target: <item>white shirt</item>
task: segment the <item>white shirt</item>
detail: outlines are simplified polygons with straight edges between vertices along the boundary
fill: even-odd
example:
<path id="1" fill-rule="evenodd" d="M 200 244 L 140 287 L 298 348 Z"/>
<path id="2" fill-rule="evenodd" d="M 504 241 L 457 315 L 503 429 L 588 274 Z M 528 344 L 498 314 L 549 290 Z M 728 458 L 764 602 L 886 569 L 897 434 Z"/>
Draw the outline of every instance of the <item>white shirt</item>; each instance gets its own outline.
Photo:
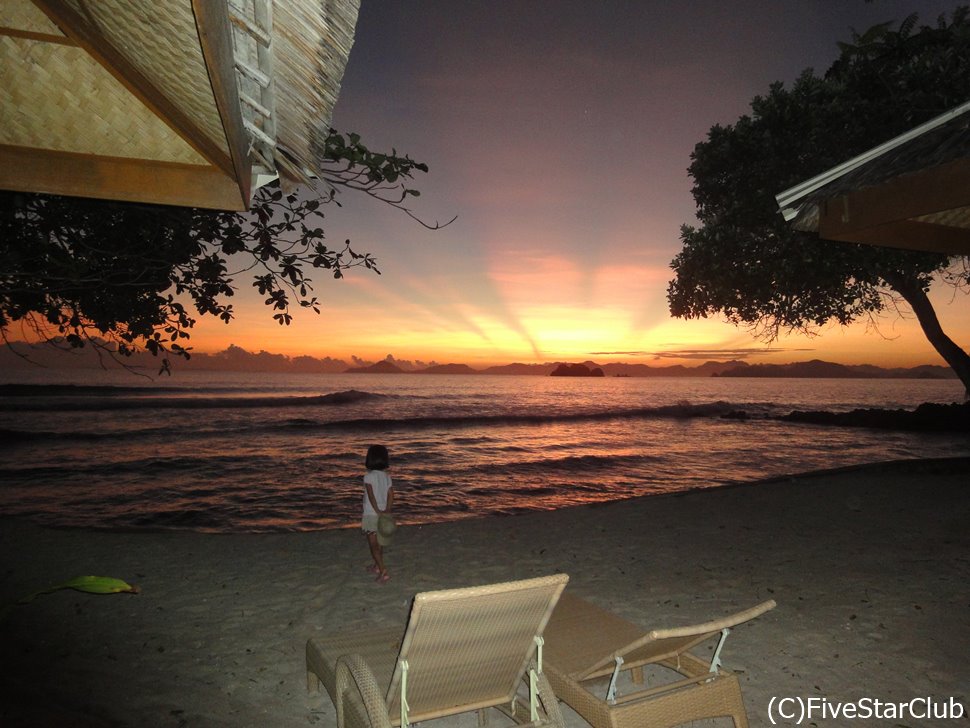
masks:
<path id="1" fill-rule="evenodd" d="M 388 493 L 392 486 L 392 479 L 385 471 L 377 470 L 369 470 L 364 477 L 365 486 L 363 500 L 363 515 L 378 515 L 371 504 L 366 491 L 366 485 L 369 484 L 374 495 L 375 500 L 378 506 L 382 511 L 386 509 Z"/>

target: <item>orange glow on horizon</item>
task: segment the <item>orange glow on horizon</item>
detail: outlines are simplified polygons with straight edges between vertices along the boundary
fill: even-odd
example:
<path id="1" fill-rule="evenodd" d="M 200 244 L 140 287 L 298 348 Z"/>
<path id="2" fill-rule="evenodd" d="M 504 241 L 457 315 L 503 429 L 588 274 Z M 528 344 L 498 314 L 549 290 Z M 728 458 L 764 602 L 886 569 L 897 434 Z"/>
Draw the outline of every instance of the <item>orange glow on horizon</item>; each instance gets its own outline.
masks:
<path id="1" fill-rule="evenodd" d="M 913 320 L 885 317 L 877 334 L 860 322 L 844 329 L 833 325 L 813 337 L 787 335 L 770 345 L 756 341 L 744 330 L 716 319 L 686 321 L 670 318 L 665 309 L 654 311 L 654 319 L 617 302 L 594 306 L 521 302 L 521 310 L 496 315 L 459 300 L 441 304 L 441 311 L 382 295 L 362 285 L 388 309 L 372 303 L 350 307 L 336 295 L 320 316 L 298 311 L 291 326 L 279 326 L 261 305 L 238 306 L 237 317 L 229 326 L 208 317 L 201 319 L 192 333 L 191 344 L 196 352 L 215 353 L 235 345 L 252 352 L 264 351 L 294 357 L 303 355 L 344 360 L 380 361 L 388 357 L 427 364 L 463 363 L 475 368 L 514 363 L 533 363 L 594 361 L 599 364 L 615 362 L 694 366 L 709 360 L 743 359 L 749 363 L 785 363 L 818 359 L 845 364 L 871 364 L 887 367 L 910 367 L 925 364 L 945 365 Z M 963 341 L 967 340 L 966 322 L 958 314 L 958 307 L 937 304 L 942 324 L 958 342 L 962 323 Z M 575 281 L 574 272 L 566 272 Z"/>

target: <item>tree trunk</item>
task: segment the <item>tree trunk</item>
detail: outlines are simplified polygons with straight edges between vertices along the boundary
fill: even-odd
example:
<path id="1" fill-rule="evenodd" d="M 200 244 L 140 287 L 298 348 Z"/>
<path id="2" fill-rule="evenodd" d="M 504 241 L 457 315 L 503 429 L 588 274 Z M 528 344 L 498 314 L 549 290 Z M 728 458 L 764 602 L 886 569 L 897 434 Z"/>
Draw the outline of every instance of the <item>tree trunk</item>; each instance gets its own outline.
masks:
<path id="1" fill-rule="evenodd" d="M 970 402 L 970 356 L 943 331 L 933 307 L 922 287 L 916 279 L 903 275 L 888 274 L 883 276 L 887 283 L 901 295 L 912 308 L 928 340 L 959 377 L 965 388 L 965 398 Z"/>

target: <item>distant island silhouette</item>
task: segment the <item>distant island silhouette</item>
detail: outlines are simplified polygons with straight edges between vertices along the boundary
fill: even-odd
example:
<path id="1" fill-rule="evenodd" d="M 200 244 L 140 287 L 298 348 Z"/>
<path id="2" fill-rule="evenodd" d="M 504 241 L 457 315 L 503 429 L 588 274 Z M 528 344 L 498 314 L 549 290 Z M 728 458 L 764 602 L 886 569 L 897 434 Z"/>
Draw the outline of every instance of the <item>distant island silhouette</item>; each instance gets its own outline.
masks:
<path id="1" fill-rule="evenodd" d="M 614 362 L 610 363 L 582 362 L 515 363 L 477 369 L 463 363 L 414 362 L 398 360 L 390 355 L 381 361 L 369 362 L 355 358 L 350 362 L 337 358 L 301 355 L 293 357 L 263 351 L 253 352 L 231 344 L 226 350 L 215 353 L 196 353 L 188 360 L 172 357 L 171 364 L 176 371 L 249 371 L 311 374 L 334 373 L 372 374 L 521 375 L 544 376 L 671 377 L 853 378 L 906 379 L 956 379 L 955 373 L 947 366 L 925 365 L 908 368 L 886 368 L 873 365 L 847 365 L 817 360 L 779 364 L 752 364 L 736 360 L 704 362 L 695 366 L 676 365 L 656 366 L 640 363 Z M 89 347 L 65 352 L 48 345 L 28 345 L 21 342 L 0 345 L 0 372 L 30 370 L 39 366 L 57 369 L 84 369 L 117 368 L 110 358 L 100 357 Z M 153 374 L 159 371 L 161 361 L 145 352 L 123 360 L 133 368 Z"/>
<path id="2" fill-rule="evenodd" d="M 549 374 L 552 376 L 575 377 L 605 377 L 603 369 L 596 367 L 591 368 L 582 364 L 561 364 Z"/>

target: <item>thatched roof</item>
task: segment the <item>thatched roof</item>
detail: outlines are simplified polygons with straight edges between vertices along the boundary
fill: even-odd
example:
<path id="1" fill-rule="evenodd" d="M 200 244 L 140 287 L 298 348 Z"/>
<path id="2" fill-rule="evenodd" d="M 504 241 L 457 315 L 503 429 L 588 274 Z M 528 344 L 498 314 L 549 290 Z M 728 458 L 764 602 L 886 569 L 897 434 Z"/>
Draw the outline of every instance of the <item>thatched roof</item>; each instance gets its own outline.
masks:
<path id="1" fill-rule="evenodd" d="M 786 219 L 798 230 L 817 233 L 827 239 L 964 255 L 970 255 L 970 106 L 968 102 L 778 195 L 776 199 Z"/>
<path id="2" fill-rule="evenodd" d="M 147 2 L 117 0 L 1 0 L 0 17 L 0 188 L 5 189 L 229 209 L 248 209 L 254 186 L 278 174 L 287 182 L 306 180 L 319 165 L 320 142 L 325 138 L 354 35 L 359 0 L 158 0 Z"/>

